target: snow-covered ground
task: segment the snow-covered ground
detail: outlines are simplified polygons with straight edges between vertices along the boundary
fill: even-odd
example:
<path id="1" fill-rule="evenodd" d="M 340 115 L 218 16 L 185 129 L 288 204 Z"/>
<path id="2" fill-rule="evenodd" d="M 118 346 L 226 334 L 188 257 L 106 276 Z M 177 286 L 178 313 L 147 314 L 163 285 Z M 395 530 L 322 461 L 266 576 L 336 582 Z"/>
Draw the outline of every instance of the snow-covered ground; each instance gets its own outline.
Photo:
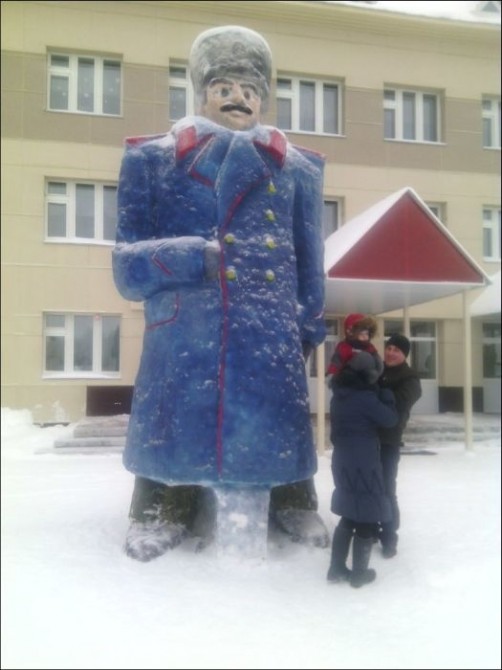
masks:
<path id="1" fill-rule="evenodd" d="M 431 421 L 431 440 L 426 444 L 436 455 L 402 455 L 398 490 L 403 518 L 398 556 L 386 561 L 375 548 L 371 563 L 379 575 L 374 583 L 360 589 L 325 582 L 330 549 L 316 549 L 287 543 L 282 547 L 270 545 L 267 561 L 223 558 L 212 546 L 197 554 L 189 543 L 150 563 L 137 563 L 122 554 L 133 477 L 123 469 L 120 453 L 81 454 L 54 453 L 53 441 L 69 434 L 73 427 L 38 428 L 31 425 L 30 412 L 2 409 L 2 669 L 104 669 L 317 668 L 429 668 L 433 669 L 500 668 L 500 571 L 501 506 L 500 433 L 475 443 L 473 452 L 466 452 L 463 442 L 436 442 Z M 321 513 L 331 532 L 338 519 L 328 511 L 332 486 L 328 452 L 321 456 L 316 480 Z"/>

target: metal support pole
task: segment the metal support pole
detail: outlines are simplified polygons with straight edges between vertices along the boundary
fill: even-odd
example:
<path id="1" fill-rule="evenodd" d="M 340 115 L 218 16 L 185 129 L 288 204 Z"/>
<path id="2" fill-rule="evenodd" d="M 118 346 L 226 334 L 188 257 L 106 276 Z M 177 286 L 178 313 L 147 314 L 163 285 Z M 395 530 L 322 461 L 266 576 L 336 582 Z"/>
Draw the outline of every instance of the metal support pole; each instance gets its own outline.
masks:
<path id="1" fill-rule="evenodd" d="M 472 347 L 471 322 L 469 309 L 468 290 L 463 291 L 463 320 L 464 342 L 464 409 L 465 431 L 465 445 L 467 450 L 473 450 L 473 433 L 472 388 L 472 356 L 471 351 Z"/>
<path id="2" fill-rule="evenodd" d="M 326 386 L 324 377 L 325 367 L 325 344 L 321 343 L 317 348 L 315 353 L 317 366 L 317 452 L 320 454 L 324 454 L 325 450 L 325 419 L 326 397 Z"/>

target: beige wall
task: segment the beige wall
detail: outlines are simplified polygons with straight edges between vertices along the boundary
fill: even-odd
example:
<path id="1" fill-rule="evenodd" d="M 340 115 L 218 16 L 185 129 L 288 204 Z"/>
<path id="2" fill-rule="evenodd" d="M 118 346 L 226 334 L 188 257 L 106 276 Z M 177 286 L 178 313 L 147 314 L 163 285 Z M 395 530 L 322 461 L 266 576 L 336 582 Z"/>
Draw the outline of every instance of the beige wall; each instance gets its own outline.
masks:
<path id="1" fill-rule="evenodd" d="M 325 196 L 343 199 L 345 221 L 394 191 L 410 185 L 426 201 L 446 202 L 448 229 L 489 275 L 499 270 L 501 264 L 482 261 L 481 210 L 484 205 L 500 206 L 500 151 L 482 149 L 481 95 L 500 95 L 500 31 L 491 27 L 395 16 L 366 9 L 306 2 L 196 2 L 167 2 L 104 2 L 3 2 L 2 6 L 2 405 L 32 409 L 36 421 L 77 420 L 85 410 L 86 380 L 48 380 L 43 378 L 42 311 L 48 310 L 122 314 L 121 369 L 120 378 L 91 380 L 93 385 L 133 384 L 142 344 L 142 307 L 122 300 L 113 285 L 109 245 L 53 244 L 44 241 L 44 184 L 47 177 L 117 182 L 124 136 L 165 132 L 168 128 L 168 60 L 186 60 L 191 42 L 200 31 L 212 25 L 238 23 L 261 31 L 272 47 L 275 73 L 340 78 L 345 84 L 343 136 L 334 138 L 291 132 L 291 140 L 327 154 Z M 51 46 L 75 52 L 116 55 L 123 60 L 123 117 L 117 118 L 47 112 L 46 52 Z M 444 98 L 444 144 L 433 146 L 383 140 L 382 88 L 387 85 L 435 88 Z M 458 296 L 411 308 L 410 317 L 438 319 L 440 335 L 439 362 L 440 385 L 462 386 L 462 298 Z M 473 326 L 474 385 L 481 385 L 481 329 L 478 321 Z M 274 95 L 265 122 L 275 123 Z"/>

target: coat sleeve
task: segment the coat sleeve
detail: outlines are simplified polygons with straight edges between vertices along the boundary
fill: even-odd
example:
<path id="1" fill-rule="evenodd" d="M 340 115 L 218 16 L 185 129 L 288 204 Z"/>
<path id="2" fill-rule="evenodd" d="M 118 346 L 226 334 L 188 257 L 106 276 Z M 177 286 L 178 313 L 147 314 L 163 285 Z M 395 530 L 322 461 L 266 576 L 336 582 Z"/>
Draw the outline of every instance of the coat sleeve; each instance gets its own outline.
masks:
<path id="1" fill-rule="evenodd" d="M 391 427 L 396 425 L 398 421 L 398 414 L 393 393 L 387 389 L 380 389 L 378 393 L 372 393 L 371 401 L 367 405 L 367 410 L 369 418 L 374 422 L 377 427 Z"/>
<path id="2" fill-rule="evenodd" d="M 293 224 L 295 251 L 297 265 L 299 318 L 301 339 L 316 347 L 323 342 L 326 336 L 324 314 L 324 249 L 322 227 L 322 196 L 324 159 L 314 154 L 307 159 L 300 154 L 302 166 L 298 173 L 295 195 Z"/>
<path id="3" fill-rule="evenodd" d="M 157 240 L 156 219 L 155 184 L 157 172 L 152 166 L 152 150 L 146 150 L 142 147 L 131 147 L 126 149 L 121 166 L 118 191 L 118 219 L 116 245 L 112 253 L 112 260 L 114 279 L 117 287 L 122 296 L 128 300 L 141 301 L 149 298 L 161 291 L 170 290 L 177 290 L 181 287 L 203 285 L 206 278 L 204 259 L 208 242 L 202 237 L 161 238 Z M 167 148 L 163 152 L 166 157 L 165 174 L 169 171 L 169 156 L 174 153 Z"/>

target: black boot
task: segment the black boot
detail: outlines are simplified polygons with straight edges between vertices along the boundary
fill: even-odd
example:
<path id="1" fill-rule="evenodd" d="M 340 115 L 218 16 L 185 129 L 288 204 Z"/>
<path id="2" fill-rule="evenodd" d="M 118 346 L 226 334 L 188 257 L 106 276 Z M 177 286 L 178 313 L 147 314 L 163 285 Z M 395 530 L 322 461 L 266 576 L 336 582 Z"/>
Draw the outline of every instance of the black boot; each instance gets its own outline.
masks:
<path id="1" fill-rule="evenodd" d="M 348 581 L 351 576 L 351 571 L 346 567 L 346 562 L 353 533 L 353 530 L 338 526 L 335 529 L 332 542 L 331 561 L 327 576 L 327 581 L 334 583 L 342 581 Z"/>
<path id="2" fill-rule="evenodd" d="M 318 501 L 313 479 L 277 486 L 271 489 L 269 511 L 269 529 L 287 537 L 292 541 L 320 548 L 329 547 L 329 535 L 323 520 L 317 511 L 318 507 Z"/>
<path id="3" fill-rule="evenodd" d="M 187 536 L 195 514 L 197 497 L 201 486 L 169 486 L 141 477 L 136 477 L 129 516 L 131 521 L 126 537 L 124 548 L 125 553 L 131 558 L 144 562 L 152 560 L 177 547 Z"/>
<path id="4" fill-rule="evenodd" d="M 350 583 L 353 588 L 358 588 L 375 580 L 376 576 L 375 570 L 368 568 L 373 542 L 373 537 L 364 538 L 355 534 L 353 540 L 353 554 L 352 573 L 350 577 Z"/>
<path id="5" fill-rule="evenodd" d="M 379 538 L 382 546 L 382 555 L 386 558 L 391 558 L 395 556 L 397 552 L 398 535 L 392 522 L 387 524 L 382 524 L 382 531 Z"/>

